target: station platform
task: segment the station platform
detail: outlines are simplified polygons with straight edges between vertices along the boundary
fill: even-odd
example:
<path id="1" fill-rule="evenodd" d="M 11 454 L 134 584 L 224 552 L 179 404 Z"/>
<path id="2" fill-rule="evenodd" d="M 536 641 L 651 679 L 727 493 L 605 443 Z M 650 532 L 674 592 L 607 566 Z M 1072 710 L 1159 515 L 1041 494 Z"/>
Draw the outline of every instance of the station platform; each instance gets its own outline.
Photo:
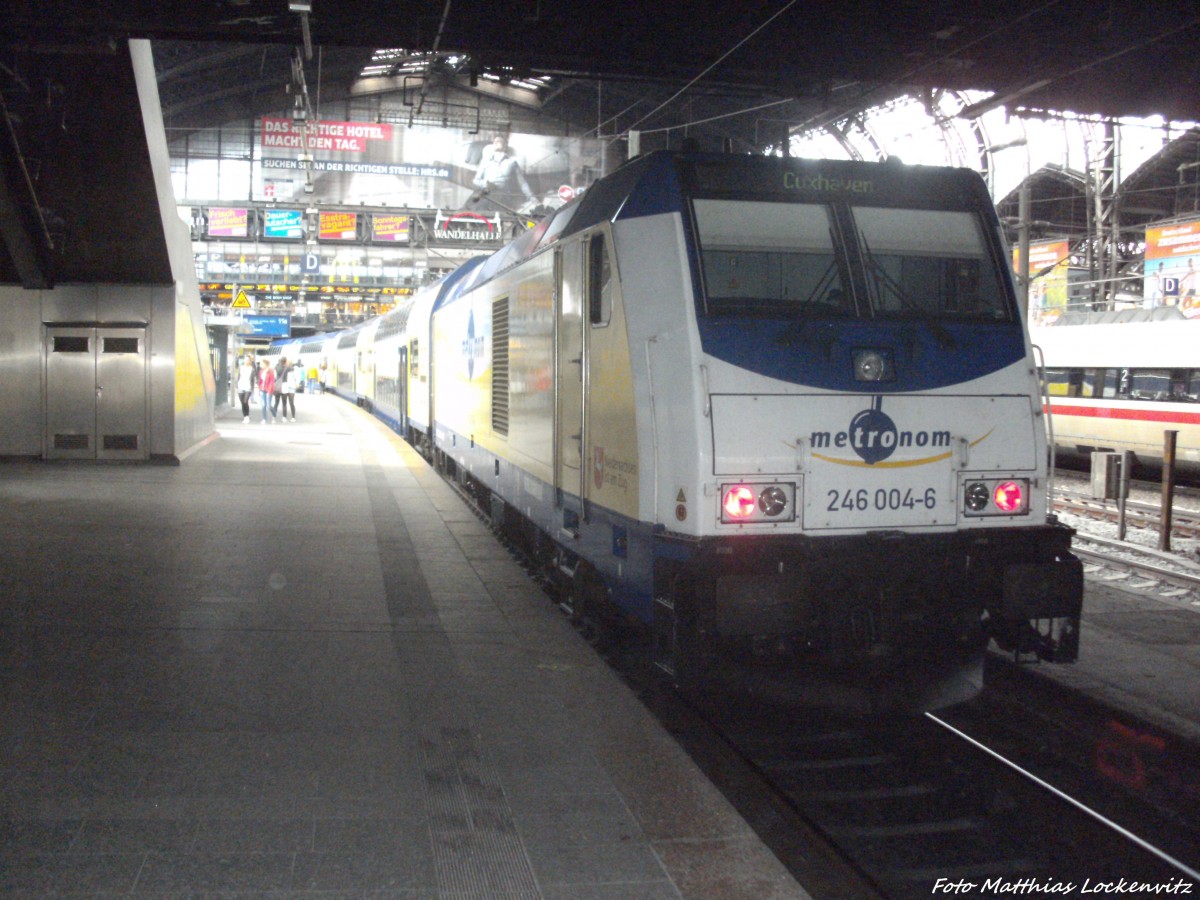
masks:
<path id="1" fill-rule="evenodd" d="M 1200 751 L 1200 606 L 1188 594 L 1176 599 L 1159 597 L 1147 590 L 1128 590 L 1119 583 L 1087 577 L 1080 635 L 1079 662 L 1069 665 L 1036 665 L 1030 673 L 1094 701 L 1097 705 L 1125 715 L 1129 721 L 1140 723 Z"/>
<path id="2" fill-rule="evenodd" d="M 0 518 L 4 523 L 0 592 L 0 896 L 88 895 L 465 898 L 803 898 L 808 896 L 744 821 L 439 476 L 410 447 L 364 412 L 335 397 L 299 395 L 297 421 L 263 425 L 224 406 L 218 433 L 176 467 L 18 462 L 0 465 Z"/>

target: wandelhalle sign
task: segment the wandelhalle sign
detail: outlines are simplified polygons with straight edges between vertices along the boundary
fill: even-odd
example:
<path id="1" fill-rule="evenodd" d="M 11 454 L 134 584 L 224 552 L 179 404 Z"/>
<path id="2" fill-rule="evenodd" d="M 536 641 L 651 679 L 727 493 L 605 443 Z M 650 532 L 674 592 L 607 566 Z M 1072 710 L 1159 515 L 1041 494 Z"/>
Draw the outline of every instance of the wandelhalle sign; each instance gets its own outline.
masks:
<path id="1" fill-rule="evenodd" d="M 468 211 L 449 213 L 438 210 L 436 215 L 433 234 L 436 239 L 448 241 L 499 242 L 502 238 L 500 213 L 496 213 L 490 218 L 479 213 Z"/>

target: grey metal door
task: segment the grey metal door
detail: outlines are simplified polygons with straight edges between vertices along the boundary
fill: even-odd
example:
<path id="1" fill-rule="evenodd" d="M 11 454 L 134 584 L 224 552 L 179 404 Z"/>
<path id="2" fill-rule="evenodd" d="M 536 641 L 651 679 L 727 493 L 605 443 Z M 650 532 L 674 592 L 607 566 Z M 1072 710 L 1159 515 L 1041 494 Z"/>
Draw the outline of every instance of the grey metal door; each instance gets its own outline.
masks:
<path id="1" fill-rule="evenodd" d="M 145 328 L 48 327 L 46 341 L 45 454 L 47 458 L 73 458 L 111 460 L 128 459 L 143 460 L 148 458 L 147 361 Z"/>

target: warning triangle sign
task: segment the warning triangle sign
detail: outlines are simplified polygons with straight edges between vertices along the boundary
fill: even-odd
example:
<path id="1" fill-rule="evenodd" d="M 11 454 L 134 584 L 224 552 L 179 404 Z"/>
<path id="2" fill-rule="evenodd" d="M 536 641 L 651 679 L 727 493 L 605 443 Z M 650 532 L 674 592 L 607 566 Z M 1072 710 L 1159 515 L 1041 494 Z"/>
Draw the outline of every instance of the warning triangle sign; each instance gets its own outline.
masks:
<path id="1" fill-rule="evenodd" d="M 239 289 L 231 308 L 242 309 L 250 309 L 251 305 L 245 291 Z"/>

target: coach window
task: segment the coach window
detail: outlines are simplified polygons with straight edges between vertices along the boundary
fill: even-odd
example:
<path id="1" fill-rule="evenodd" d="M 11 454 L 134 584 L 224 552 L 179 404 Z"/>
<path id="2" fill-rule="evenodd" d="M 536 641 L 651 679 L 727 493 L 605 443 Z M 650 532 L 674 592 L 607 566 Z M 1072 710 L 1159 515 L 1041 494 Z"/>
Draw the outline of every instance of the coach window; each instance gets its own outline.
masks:
<path id="1" fill-rule="evenodd" d="M 591 324 L 595 326 L 603 326 L 608 324 L 611 316 L 611 299 L 612 289 L 611 268 L 604 235 L 596 234 L 591 238 L 589 246 L 588 263 L 589 314 Z"/>
<path id="2" fill-rule="evenodd" d="M 1105 369 L 1088 369 L 1083 372 L 1082 388 L 1080 396 L 1087 398 L 1099 398 L 1103 395 L 1103 391 L 1105 380 Z"/>
<path id="3" fill-rule="evenodd" d="M 1046 382 L 1045 389 L 1048 394 L 1052 396 L 1069 396 L 1070 370 L 1047 368 L 1045 370 L 1045 378 Z"/>
<path id="4" fill-rule="evenodd" d="M 1103 370 L 1103 376 L 1100 397 L 1108 399 L 1115 399 L 1128 392 L 1129 369 L 1108 368 Z"/>
<path id="5" fill-rule="evenodd" d="M 1184 390 L 1185 395 L 1182 399 L 1189 402 L 1200 402 L 1200 370 L 1195 369 L 1185 370 L 1186 380 Z"/>
<path id="6" fill-rule="evenodd" d="M 410 343 L 409 354 L 410 374 L 414 376 L 418 375 L 419 340 L 414 338 Z"/>
<path id="7" fill-rule="evenodd" d="M 1129 392 L 1131 399 L 1140 400 L 1165 400 L 1170 397 L 1171 377 L 1170 369 L 1143 369 L 1132 371 L 1132 379 Z"/>
<path id="8" fill-rule="evenodd" d="M 1197 385 L 1196 374 L 1195 370 L 1177 369 L 1171 371 L 1171 394 L 1170 399 L 1175 402 L 1194 402 L 1198 399 L 1196 391 Z"/>

